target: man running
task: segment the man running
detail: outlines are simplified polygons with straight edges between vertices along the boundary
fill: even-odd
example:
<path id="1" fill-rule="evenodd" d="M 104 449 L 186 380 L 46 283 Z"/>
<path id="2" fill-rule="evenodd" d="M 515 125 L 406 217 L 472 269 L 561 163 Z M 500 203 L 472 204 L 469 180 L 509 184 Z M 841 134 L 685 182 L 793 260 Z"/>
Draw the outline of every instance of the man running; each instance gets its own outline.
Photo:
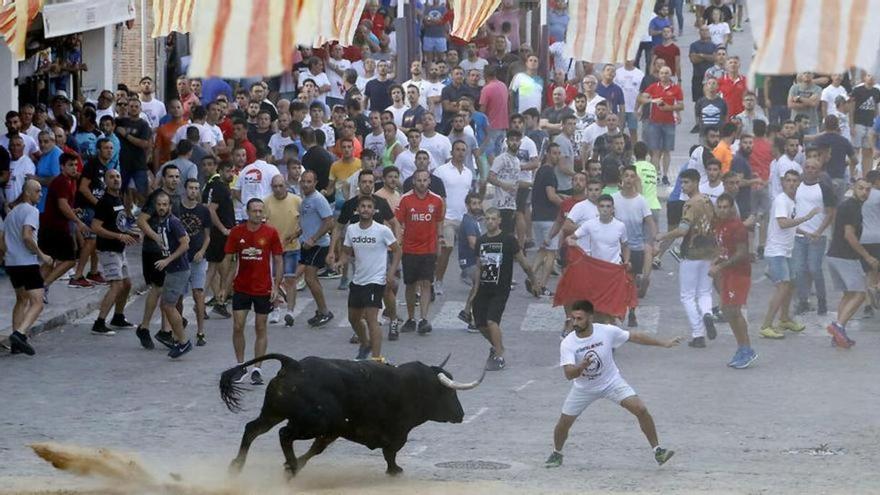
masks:
<path id="1" fill-rule="evenodd" d="M 317 181 L 317 174 L 312 170 L 305 170 L 301 176 L 302 199 L 300 220 L 301 230 L 300 243 L 301 249 L 299 263 L 304 265 L 304 278 L 317 306 L 315 315 L 307 321 L 311 327 L 320 327 L 325 325 L 335 317 L 327 306 L 322 286 L 318 278 L 318 270 L 325 268 L 330 242 L 329 233 L 334 226 L 333 210 L 326 198 L 316 189 Z"/>
<path id="2" fill-rule="evenodd" d="M 272 309 L 272 304 L 277 298 L 283 272 L 282 244 L 277 231 L 272 227 L 263 223 L 264 215 L 264 204 L 261 199 L 253 198 L 246 203 L 247 221 L 233 228 L 228 236 L 225 248 L 226 255 L 233 254 L 238 255 L 238 269 L 233 284 L 233 344 L 237 365 L 243 364 L 246 344 L 244 330 L 249 313 L 252 308 L 256 316 L 254 326 L 256 337 L 254 345 L 255 359 L 265 355 L 268 343 L 267 338 L 267 318 Z M 257 366 L 252 369 L 250 376 L 252 385 L 263 384 L 261 369 Z M 243 382 L 248 372 L 243 367 L 240 374 L 234 378 L 237 384 Z"/>
<path id="3" fill-rule="evenodd" d="M 272 178 L 271 185 L 273 193 L 264 199 L 265 209 L 265 219 L 268 224 L 277 230 L 283 246 L 283 255 L 284 269 L 282 279 L 283 294 L 286 295 L 286 310 L 283 316 L 285 327 L 292 327 L 295 321 L 293 312 L 295 308 L 297 291 L 296 289 L 297 281 L 302 274 L 303 269 L 299 263 L 300 255 L 300 246 L 299 237 L 301 233 L 300 222 L 300 215 L 302 199 L 298 196 L 289 192 L 286 180 L 283 176 L 279 175 Z M 269 317 L 269 324 L 278 324 L 282 318 L 282 310 L 279 306 L 274 308 Z"/>
<path id="4" fill-rule="evenodd" d="M 235 224 L 235 210 L 229 184 L 233 177 L 232 163 L 224 160 L 215 166 L 216 161 L 205 159 L 203 163 L 203 170 L 209 178 L 202 194 L 202 201 L 206 206 L 211 218 L 210 242 L 204 258 L 208 261 L 207 280 L 206 284 L 211 290 L 213 297 L 206 305 L 213 306 L 212 313 L 225 318 L 232 317 L 227 307 L 228 289 L 228 283 L 233 271 L 232 260 L 226 256 L 224 251 L 225 243 L 231 229 Z"/>
<path id="5" fill-rule="evenodd" d="M 188 284 L 191 290 L 197 323 L 196 346 L 202 346 L 206 345 L 205 324 L 206 309 L 205 292 L 208 264 L 205 257 L 210 244 L 211 218 L 207 207 L 200 202 L 201 190 L 200 185 L 197 179 L 190 178 L 185 181 L 185 197 L 181 200 L 180 219 L 184 226 L 189 237 L 189 248 L 187 254 L 190 268 Z"/>
<path id="6" fill-rule="evenodd" d="M 386 283 L 393 281 L 400 261 L 402 252 L 394 233 L 389 227 L 374 221 L 376 196 L 371 195 L 361 195 L 357 197 L 358 203 L 357 210 L 359 222 L 346 225 L 337 271 L 348 263 L 352 258 L 356 261 L 349 289 L 348 305 L 349 321 L 360 342 L 360 347 L 356 359 L 361 361 L 371 355 L 372 359 L 381 363 L 386 362 L 381 352 L 382 336 L 378 318 L 379 311 L 382 306 Z M 392 256 L 389 262 L 387 254 L 390 249 Z"/>
<path id="7" fill-rule="evenodd" d="M 662 448 L 659 443 L 653 419 L 643 401 L 622 377 L 614 360 L 613 350 L 628 341 L 639 344 L 670 348 L 680 343 L 680 336 L 664 341 L 645 333 L 626 331 L 612 325 L 593 323 L 593 304 L 582 299 L 572 305 L 571 315 L 573 332 L 569 333 L 560 343 L 560 365 L 563 369 L 566 379 L 572 381 L 572 386 L 562 408 L 562 413 L 554 430 L 554 450 L 545 463 L 545 467 L 560 467 L 563 461 L 562 450 L 570 429 L 579 415 L 595 400 L 603 398 L 616 402 L 638 418 L 641 429 L 653 449 L 655 461 L 662 466 L 674 455 L 674 451 Z"/>
<path id="8" fill-rule="evenodd" d="M 155 271 L 163 273 L 163 284 L 161 292 L 160 309 L 173 334 L 171 345 L 159 340 L 169 348 L 168 357 L 178 358 L 192 350 L 192 342 L 187 339 L 182 317 L 179 311 L 178 304 L 185 292 L 190 278 L 190 269 L 187 254 L 190 241 L 182 222 L 171 211 L 171 199 L 169 195 L 160 189 L 158 194 L 152 196 L 154 208 L 150 221 L 152 229 L 162 241 L 160 244 L 161 250 L 152 266 Z"/>

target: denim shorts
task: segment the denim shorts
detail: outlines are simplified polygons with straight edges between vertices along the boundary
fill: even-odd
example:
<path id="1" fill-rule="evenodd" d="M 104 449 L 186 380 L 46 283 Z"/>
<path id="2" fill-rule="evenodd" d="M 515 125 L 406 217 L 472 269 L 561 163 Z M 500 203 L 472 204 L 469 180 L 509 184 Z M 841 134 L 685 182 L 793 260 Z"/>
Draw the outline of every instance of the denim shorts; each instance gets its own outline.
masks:
<path id="1" fill-rule="evenodd" d="M 189 285 L 190 290 L 204 290 L 206 285 L 208 261 L 203 258 L 200 262 L 189 261 L 190 266 Z"/>
<path id="2" fill-rule="evenodd" d="M 283 251 L 283 277 L 295 277 L 300 257 L 300 250 L 296 250 L 292 251 Z"/>
<path id="3" fill-rule="evenodd" d="M 765 257 L 767 265 L 767 270 L 768 278 L 775 284 L 792 281 L 792 276 L 793 272 L 792 267 L 791 257 L 778 256 Z"/>
<path id="4" fill-rule="evenodd" d="M 635 112 L 625 112 L 625 125 L 627 129 L 632 130 L 636 130 L 638 127 L 638 118 Z"/>
<path id="5" fill-rule="evenodd" d="M 423 39 L 423 44 L 422 48 L 424 52 L 436 52 L 445 53 L 447 50 L 447 39 L 444 37 L 428 37 L 426 35 Z"/>
<path id="6" fill-rule="evenodd" d="M 190 272 L 188 268 L 184 270 L 165 274 L 165 278 L 161 296 L 161 302 L 167 305 L 176 304 L 179 299 L 185 295 L 189 280 Z"/>
<path id="7" fill-rule="evenodd" d="M 648 121 L 644 128 L 644 138 L 649 149 L 653 151 L 673 151 L 675 144 L 675 124 L 659 124 Z"/>
<path id="8" fill-rule="evenodd" d="M 141 195 L 146 196 L 148 192 L 148 172 L 145 170 L 132 170 L 128 171 L 122 170 L 122 190 L 124 191 L 133 188 Z"/>

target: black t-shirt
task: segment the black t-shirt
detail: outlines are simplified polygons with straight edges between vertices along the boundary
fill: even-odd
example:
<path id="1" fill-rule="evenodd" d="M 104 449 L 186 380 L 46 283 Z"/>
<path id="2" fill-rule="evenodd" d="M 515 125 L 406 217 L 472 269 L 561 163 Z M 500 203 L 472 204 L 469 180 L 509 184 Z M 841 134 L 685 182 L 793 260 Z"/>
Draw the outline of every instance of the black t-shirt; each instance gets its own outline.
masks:
<path id="1" fill-rule="evenodd" d="M 493 290 L 510 292 L 513 273 L 513 264 L 514 258 L 519 251 L 519 244 L 511 234 L 501 233 L 495 236 L 491 236 L 487 233 L 480 237 L 477 248 L 481 265 L 479 290 Z"/>
<path id="2" fill-rule="evenodd" d="M 830 148 L 830 157 L 825 166 L 826 171 L 830 177 L 840 179 L 844 178 L 847 165 L 847 157 L 855 157 L 855 150 L 850 141 L 836 132 L 825 132 L 818 136 L 812 143 L 819 148 Z"/>
<path id="3" fill-rule="evenodd" d="M 767 97 L 769 98 L 772 105 L 783 106 L 787 105 L 788 97 L 791 86 L 796 82 L 796 76 L 776 75 L 772 76 L 769 76 L 768 91 Z"/>
<path id="4" fill-rule="evenodd" d="M 733 16 L 731 9 L 726 4 L 721 6 L 709 6 L 705 8 L 703 15 L 704 20 L 707 24 L 712 22 L 712 14 L 714 10 L 721 10 L 721 18 L 722 22 L 728 23 L 732 20 Z"/>
<path id="5" fill-rule="evenodd" d="M 564 106 L 564 107 L 560 109 L 556 109 L 553 105 L 549 107 L 545 108 L 541 114 L 541 118 L 547 120 L 551 124 L 558 124 L 562 123 L 563 118 L 570 115 L 574 115 L 574 111 L 568 106 Z"/>
<path id="6" fill-rule="evenodd" d="M 205 205 L 198 203 L 194 208 L 190 209 L 181 204 L 180 213 L 180 219 L 189 237 L 189 248 L 187 254 L 189 260 L 192 261 L 194 256 L 201 248 L 205 239 L 204 228 L 210 228 L 211 224 L 210 213 Z"/>
<path id="7" fill-rule="evenodd" d="M 359 196 L 356 196 L 344 202 L 336 222 L 342 225 L 347 225 L 357 223 L 360 219 L 357 208 Z M 372 196 L 374 204 L 374 213 L 373 220 L 378 223 L 385 225 L 389 221 L 394 218 L 394 213 L 385 199 L 373 194 Z"/>
<path id="8" fill-rule="evenodd" d="M 109 194 L 105 194 L 100 199 L 95 208 L 95 219 L 102 221 L 103 228 L 113 233 L 119 234 L 127 231 L 126 224 L 126 215 L 122 198 Z M 108 239 L 97 235 L 96 246 L 97 251 L 110 252 L 124 252 L 125 246 L 123 242 L 113 239 Z"/>
<path id="9" fill-rule="evenodd" d="M 422 118 L 426 111 L 421 105 L 417 105 L 417 106 L 409 109 L 404 112 L 402 119 L 402 123 L 401 127 L 407 129 L 415 128 L 417 124 L 421 123 Z"/>
<path id="10" fill-rule="evenodd" d="M 717 46 L 710 41 L 699 40 L 692 42 L 689 48 L 689 54 L 692 53 L 703 55 L 713 55 Z M 702 61 L 691 65 L 693 65 L 693 76 L 692 80 L 697 81 L 703 81 L 706 69 L 707 70 L 714 65 L 714 61 Z"/>
<path id="11" fill-rule="evenodd" d="M 751 187 L 741 185 L 738 193 L 735 199 L 741 218 L 745 220 L 751 213 Z M 752 180 L 752 170 L 747 156 L 738 152 L 733 158 L 730 171 L 743 175 L 743 180 Z"/>
<path id="12" fill-rule="evenodd" d="M 146 170 L 147 166 L 146 150 L 136 146 L 127 139 L 129 138 L 118 135 L 121 145 L 119 159 L 120 165 L 123 170 L 129 171 Z M 150 141 L 152 135 L 152 131 L 149 124 L 144 119 L 134 119 L 126 117 L 116 119 L 117 133 L 120 128 L 125 128 L 130 135 L 136 138 Z"/>
<path id="13" fill-rule="evenodd" d="M 537 170 L 533 184 L 532 197 L 532 221 L 554 221 L 558 215 L 559 207 L 550 201 L 546 192 L 546 186 L 554 187 L 555 191 L 558 187 L 558 181 L 556 176 L 556 172 L 553 166 L 543 165 Z"/>
<path id="14" fill-rule="evenodd" d="M 206 205 L 213 203 L 218 205 L 216 212 L 220 221 L 226 228 L 231 229 L 235 224 L 235 218 L 234 207 L 229 187 L 222 179 L 219 175 L 214 175 L 208 182 L 202 195 L 202 202 Z M 212 236 L 222 236 L 222 233 L 212 225 Z"/>
<path id="15" fill-rule="evenodd" d="M 870 88 L 862 84 L 852 89 L 851 97 L 854 101 L 854 124 L 871 127 L 873 124 L 877 106 L 880 101 L 880 90 L 875 86 Z"/>
<path id="16" fill-rule="evenodd" d="M 268 147 L 269 141 L 274 133 L 272 132 L 271 128 L 265 132 L 260 132 L 254 127 L 248 131 L 248 139 L 255 147 L 261 142 L 263 146 Z"/>
<path id="17" fill-rule="evenodd" d="M 104 178 L 107 168 L 96 158 L 88 161 L 84 166 L 77 184 L 77 190 L 75 196 L 75 205 L 79 208 L 95 208 L 95 205 L 88 201 L 84 195 L 78 190 L 83 179 L 90 179 L 89 187 L 90 191 L 95 198 L 100 200 L 104 193 L 106 187 L 105 185 Z"/>
<path id="18" fill-rule="evenodd" d="M 372 79 L 365 84 L 364 94 L 369 100 L 369 111 L 383 111 L 388 107 L 392 105 L 392 100 L 390 94 L 390 87 L 395 84 L 395 81 L 390 79 L 383 81 L 376 79 Z"/>
<path id="19" fill-rule="evenodd" d="M 846 200 L 837 207 L 833 228 L 832 238 L 828 249 L 827 256 L 848 259 L 860 259 L 859 255 L 850 245 L 844 237 L 845 226 L 850 225 L 854 227 L 856 239 L 860 238 L 862 231 L 862 202 L 851 197 Z"/>
<path id="20" fill-rule="evenodd" d="M 430 191 L 444 199 L 446 198 L 446 193 L 445 186 L 442 180 L 431 173 L 430 178 L 429 191 Z M 412 175 L 406 179 L 403 184 L 403 193 L 405 194 L 413 189 L 413 175 Z"/>
<path id="21" fill-rule="evenodd" d="M 326 149 L 320 146 L 313 146 L 305 153 L 302 159 L 302 163 L 304 170 L 310 170 L 316 173 L 317 177 L 317 182 L 316 189 L 319 191 L 326 189 L 329 182 L 329 174 L 330 168 L 333 162 L 333 158 Z"/>

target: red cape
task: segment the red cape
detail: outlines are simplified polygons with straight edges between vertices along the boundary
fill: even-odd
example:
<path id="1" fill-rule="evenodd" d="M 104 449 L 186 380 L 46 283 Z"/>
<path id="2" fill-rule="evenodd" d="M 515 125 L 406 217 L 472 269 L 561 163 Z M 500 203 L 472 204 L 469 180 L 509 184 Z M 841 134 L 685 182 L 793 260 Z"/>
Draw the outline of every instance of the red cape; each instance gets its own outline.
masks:
<path id="1" fill-rule="evenodd" d="M 633 277 L 627 271 L 626 266 L 607 262 L 589 256 L 579 247 L 567 246 L 566 267 L 557 285 L 554 301 L 554 306 L 570 304 L 578 300 L 588 300 L 594 305 L 594 311 L 618 317 L 625 317 L 628 308 L 638 306 L 637 289 Z"/>

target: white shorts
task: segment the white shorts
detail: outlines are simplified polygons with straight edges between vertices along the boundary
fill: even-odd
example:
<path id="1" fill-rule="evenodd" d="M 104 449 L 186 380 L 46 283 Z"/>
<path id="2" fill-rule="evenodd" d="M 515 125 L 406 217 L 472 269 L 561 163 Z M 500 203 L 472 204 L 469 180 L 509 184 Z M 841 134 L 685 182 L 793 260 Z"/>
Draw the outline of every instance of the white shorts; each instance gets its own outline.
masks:
<path id="1" fill-rule="evenodd" d="M 562 406 L 562 414 L 569 416 L 579 416 L 590 404 L 599 399 L 607 399 L 619 404 L 627 398 L 637 395 L 635 391 L 629 385 L 624 379 L 618 378 L 603 389 L 598 391 L 586 389 L 573 385 Z"/>
<path id="2" fill-rule="evenodd" d="M 858 124 L 854 124 L 854 135 L 852 141 L 852 145 L 857 148 L 871 148 L 872 146 L 869 139 L 871 127 Z"/>
<path id="3" fill-rule="evenodd" d="M 534 243 L 538 249 L 552 250 L 555 251 L 558 247 L 558 235 L 548 239 L 550 231 L 551 231 L 554 224 L 554 221 L 532 221 Z M 546 248 L 543 244 L 546 239 L 549 242 Z"/>

